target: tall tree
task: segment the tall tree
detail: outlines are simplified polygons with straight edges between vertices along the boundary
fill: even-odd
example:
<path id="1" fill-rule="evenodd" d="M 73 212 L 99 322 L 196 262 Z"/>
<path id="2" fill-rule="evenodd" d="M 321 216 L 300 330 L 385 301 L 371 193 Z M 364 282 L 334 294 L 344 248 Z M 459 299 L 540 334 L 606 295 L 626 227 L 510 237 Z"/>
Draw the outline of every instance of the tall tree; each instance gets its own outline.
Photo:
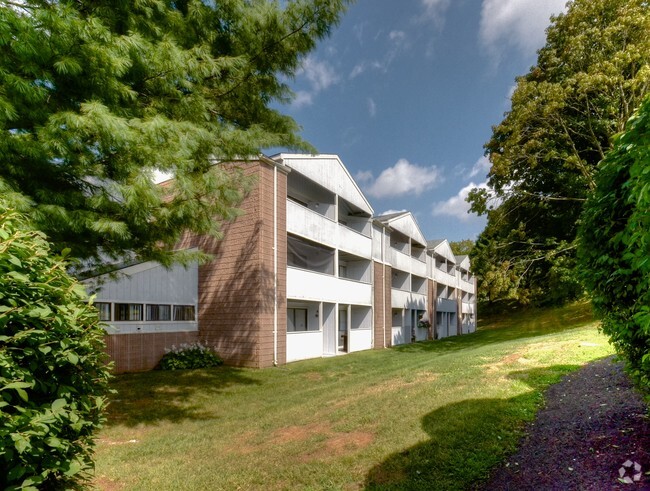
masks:
<path id="1" fill-rule="evenodd" d="M 628 361 L 627 367 L 646 390 L 650 389 L 650 192 L 650 95 L 642 105 L 636 115 L 629 121 L 625 131 L 617 140 L 614 148 L 601 163 L 595 179 L 597 186 L 595 192 L 586 202 L 579 232 L 578 257 L 584 282 L 591 294 L 595 309 L 602 317 L 602 327 L 617 349 Z"/>
<path id="2" fill-rule="evenodd" d="M 546 45 L 538 52 L 538 62 L 527 75 L 518 78 L 511 109 L 500 124 L 494 127 L 492 136 L 485 148 L 492 165 L 489 173 L 487 190 L 474 190 L 469 197 L 473 210 L 488 215 L 488 224 L 473 253 L 473 263 L 484 265 L 479 275 L 490 270 L 516 271 L 513 286 L 520 301 L 540 303 L 560 302 L 580 293 L 581 288 L 575 274 L 575 241 L 578 219 L 585 200 L 594 188 L 595 167 L 611 146 L 612 136 L 620 130 L 649 89 L 650 75 L 650 7 L 645 0 L 576 0 L 569 3 L 567 13 L 553 18 L 547 33 Z M 505 288 L 508 295 L 512 297 L 512 288 Z"/>
<path id="3" fill-rule="evenodd" d="M 233 217 L 247 183 L 239 173 L 225 172 L 213 162 L 258 155 L 264 147 L 312 148 L 299 137 L 295 121 L 269 106 L 274 101 L 290 101 L 292 94 L 284 80 L 294 75 L 302 59 L 339 20 L 349 0 L 221 0 L 215 3 L 201 0 L 141 0 L 130 2 L 119 0 L 0 0 L 0 189 L 22 196 L 35 225 L 46 233 L 57 249 L 70 248 L 75 258 L 123 257 L 125 251 L 168 263 L 173 257 L 172 248 L 185 228 L 198 233 L 218 235 L 220 221 Z M 173 173 L 176 179 L 165 188 L 152 184 L 154 170 Z"/>

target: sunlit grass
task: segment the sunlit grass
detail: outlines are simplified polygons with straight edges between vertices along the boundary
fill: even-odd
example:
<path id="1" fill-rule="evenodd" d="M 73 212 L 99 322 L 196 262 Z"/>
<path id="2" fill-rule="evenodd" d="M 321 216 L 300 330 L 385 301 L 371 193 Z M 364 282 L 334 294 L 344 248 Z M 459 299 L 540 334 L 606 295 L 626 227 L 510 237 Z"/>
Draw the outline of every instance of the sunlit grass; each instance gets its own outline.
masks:
<path id="1" fill-rule="evenodd" d="M 542 401 L 542 391 L 566 373 L 591 360 L 612 354 L 606 339 L 599 334 L 585 303 L 566 308 L 524 313 L 501 319 L 489 319 L 476 334 L 384 350 L 368 351 L 335 358 L 312 360 L 264 370 L 226 368 L 181 372 L 154 372 L 118 377 L 113 385 L 117 392 L 106 428 L 101 432 L 97 452 L 96 484 L 99 488 L 144 490 L 211 489 L 464 489 L 478 482 L 516 445 L 524 422 L 531 420 Z"/>

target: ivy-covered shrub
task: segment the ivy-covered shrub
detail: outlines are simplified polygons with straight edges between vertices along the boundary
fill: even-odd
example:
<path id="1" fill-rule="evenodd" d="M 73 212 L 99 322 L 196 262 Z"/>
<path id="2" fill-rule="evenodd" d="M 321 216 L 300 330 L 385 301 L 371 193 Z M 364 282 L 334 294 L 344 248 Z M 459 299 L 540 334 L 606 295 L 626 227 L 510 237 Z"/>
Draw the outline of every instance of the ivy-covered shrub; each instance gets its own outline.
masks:
<path id="1" fill-rule="evenodd" d="M 223 364 L 223 360 L 210 348 L 198 342 L 193 343 L 183 343 L 178 347 L 174 346 L 166 352 L 160 362 L 160 369 L 165 370 L 190 369 L 206 368 L 215 367 Z"/>
<path id="2" fill-rule="evenodd" d="M 66 261 L 61 257 L 54 257 L 43 234 L 30 229 L 22 216 L 12 211 L 0 199 L 0 489 L 80 489 L 93 469 L 92 453 L 94 433 L 102 423 L 108 387 L 109 370 L 105 363 L 103 331 L 99 325 L 97 310 L 90 305 L 83 287 L 66 273 Z"/>
<path id="3" fill-rule="evenodd" d="M 585 205 L 580 232 L 579 258 L 584 282 L 591 294 L 594 307 L 602 317 L 602 329 L 608 336 L 619 353 L 626 359 L 629 370 L 639 384 L 650 391 L 650 95 L 628 122 L 625 130 L 617 139 L 614 147 L 600 164 L 596 178 L 597 188 Z"/>

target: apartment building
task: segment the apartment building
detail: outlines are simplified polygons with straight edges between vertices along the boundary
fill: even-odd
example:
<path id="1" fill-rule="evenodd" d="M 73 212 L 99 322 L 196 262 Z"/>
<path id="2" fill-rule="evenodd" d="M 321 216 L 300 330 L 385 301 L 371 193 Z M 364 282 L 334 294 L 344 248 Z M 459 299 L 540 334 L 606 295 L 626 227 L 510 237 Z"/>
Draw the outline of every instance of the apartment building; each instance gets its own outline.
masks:
<path id="1" fill-rule="evenodd" d="M 199 248 L 215 258 L 206 265 L 165 269 L 151 262 L 121 268 L 117 277 L 88 279 L 88 288 L 97 292 L 96 301 L 102 320 L 107 323 L 107 348 L 118 372 L 152 369 L 170 346 L 198 340 L 215 348 L 227 363 L 240 366 L 266 367 L 309 358 L 325 357 L 472 332 L 476 326 L 476 286 L 467 256 L 454 257 L 447 241 L 427 241 L 410 211 L 378 216 L 337 155 L 278 154 L 272 158 L 262 157 L 254 161 L 233 163 L 256 177 L 255 186 L 241 205 L 244 215 L 223 226 L 224 239 L 189 235 L 180 242 L 179 248 Z"/>

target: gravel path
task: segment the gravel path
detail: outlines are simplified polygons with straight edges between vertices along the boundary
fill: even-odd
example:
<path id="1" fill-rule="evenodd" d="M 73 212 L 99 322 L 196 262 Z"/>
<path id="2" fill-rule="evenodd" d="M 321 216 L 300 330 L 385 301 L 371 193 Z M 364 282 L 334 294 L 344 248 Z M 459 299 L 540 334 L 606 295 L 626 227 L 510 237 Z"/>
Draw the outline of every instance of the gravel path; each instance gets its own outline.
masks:
<path id="1" fill-rule="evenodd" d="M 535 422 L 530 425 L 517 453 L 509 458 L 504 466 L 496 471 L 482 490 L 536 490 L 650 490 L 650 424 L 647 407 L 623 371 L 621 364 L 609 358 L 594 362 L 567 376 L 559 383 L 550 387 L 545 396 L 546 405 L 539 413 Z"/>

